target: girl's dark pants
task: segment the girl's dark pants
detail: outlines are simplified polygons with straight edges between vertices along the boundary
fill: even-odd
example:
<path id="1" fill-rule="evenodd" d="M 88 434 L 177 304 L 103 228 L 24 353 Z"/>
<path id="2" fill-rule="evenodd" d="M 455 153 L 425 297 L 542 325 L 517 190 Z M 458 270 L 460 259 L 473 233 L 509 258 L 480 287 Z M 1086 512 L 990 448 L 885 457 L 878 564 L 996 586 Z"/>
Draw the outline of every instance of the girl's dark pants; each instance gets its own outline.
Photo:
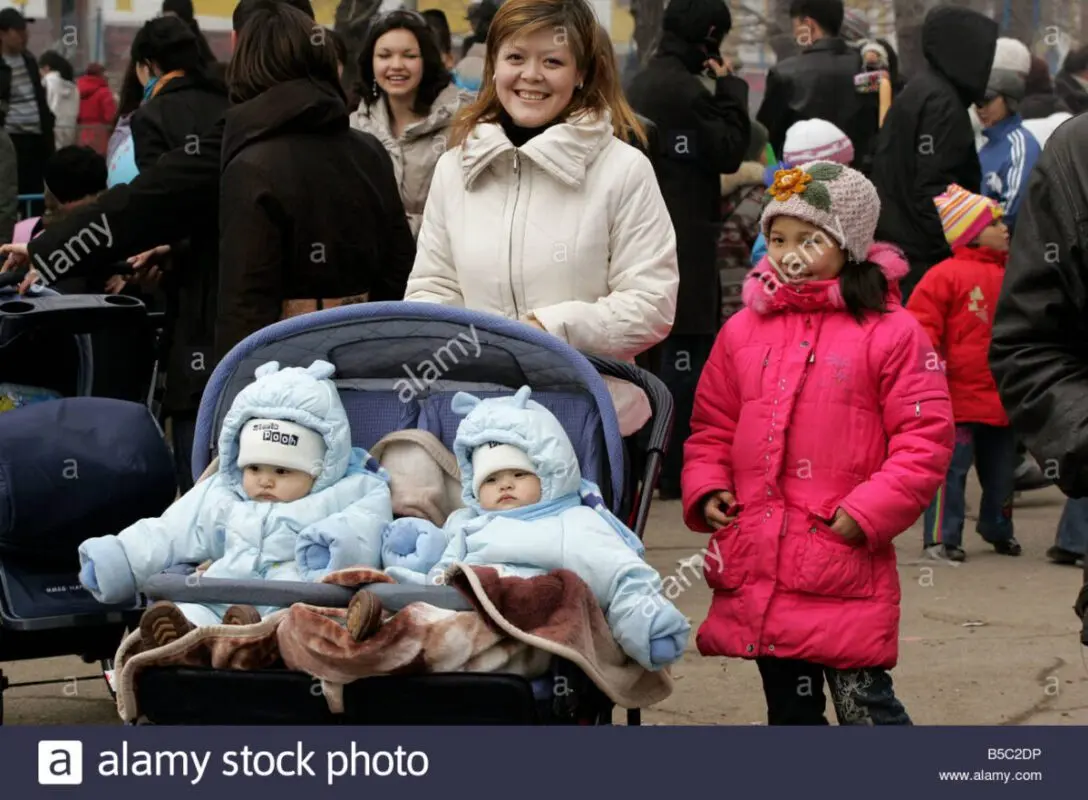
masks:
<path id="1" fill-rule="evenodd" d="M 758 658 L 757 663 L 763 683 L 768 709 L 768 725 L 826 725 L 824 683 L 826 679 L 839 725 L 913 725 L 904 707 L 895 696 L 890 673 L 882 668 L 839 670 L 800 660 L 769 658 Z"/>

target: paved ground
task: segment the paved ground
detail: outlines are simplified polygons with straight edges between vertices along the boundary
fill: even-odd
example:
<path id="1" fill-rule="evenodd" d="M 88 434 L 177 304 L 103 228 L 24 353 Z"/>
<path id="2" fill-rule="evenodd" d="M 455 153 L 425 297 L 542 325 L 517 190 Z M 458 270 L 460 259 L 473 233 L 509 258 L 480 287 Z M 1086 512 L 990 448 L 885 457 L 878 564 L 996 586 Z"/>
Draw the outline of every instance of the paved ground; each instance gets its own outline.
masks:
<path id="1" fill-rule="evenodd" d="M 1050 489 L 1027 495 L 1016 511 L 1017 533 L 1026 550 L 1021 558 L 998 556 L 972 532 L 965 542 L 969 561 L 958 568 L 921 561 L 919 526 L 898 539 L 903 597 L 900 665 L 893 673 L 898 694 L 917 724 L 1088 725 L 1088 649 L 1079 646 L 1078 625 L 1071 607 L 1081 583 L 1081 569 L 1051 565 L 1043 555 L 1051 543 L 1063 502 L 1060 493 Z M 758 675 L 752 663 L 701 658 L 693 648 L 675 669 L 676 691 L 670 699 L 644 714 L 644 722 L 660 724 L 761 724 L 766 720 Z M 5 696 L 7 724 L 119 724 L 102 681 L 10 689 Z M 691 570 L 681 571 L 678 561 L 699 554 L 707 539 L 683 529 L 678 503 L 656 503 L 647 538 L 650 559 L 663 575 L 691 575 Z M 14 682 L 93 674 L 95 669 L 72 657 L 0 665 Z M 708 607 L 709 593 L 702 581 L 694 583 L 675 601 L 698 625 Z M 977 491 L 969 495 L 973 508 L 977 509 Z"/>

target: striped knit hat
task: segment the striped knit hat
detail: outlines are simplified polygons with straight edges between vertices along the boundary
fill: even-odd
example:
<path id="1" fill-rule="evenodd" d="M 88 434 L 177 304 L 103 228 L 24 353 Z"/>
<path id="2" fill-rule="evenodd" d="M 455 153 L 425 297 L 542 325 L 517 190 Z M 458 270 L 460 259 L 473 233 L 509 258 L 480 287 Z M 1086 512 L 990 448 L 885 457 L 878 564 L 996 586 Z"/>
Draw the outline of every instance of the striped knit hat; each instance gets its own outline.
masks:
<path id="1" fill-rule="evenodd" d="M 813 118 L 795 123 L 787 130 L 783 148 L 783 159 L 788 165 L 795 166 L 815 161 L 831 161 L 845 165 L 851 165 L 855 154 L 853 144 L 847 135 L 834 124 L 825 120 Z"/>
<path id="2" fill-rule="evenodd" d="M 945 192 L 934 199 L 948 243 L 953 249 L 967 245 L 974 241 L 983 230 L 1002 215 L 1001 209 L 992 199 L 969 192 L 957 184 L 950 184 Z"/>

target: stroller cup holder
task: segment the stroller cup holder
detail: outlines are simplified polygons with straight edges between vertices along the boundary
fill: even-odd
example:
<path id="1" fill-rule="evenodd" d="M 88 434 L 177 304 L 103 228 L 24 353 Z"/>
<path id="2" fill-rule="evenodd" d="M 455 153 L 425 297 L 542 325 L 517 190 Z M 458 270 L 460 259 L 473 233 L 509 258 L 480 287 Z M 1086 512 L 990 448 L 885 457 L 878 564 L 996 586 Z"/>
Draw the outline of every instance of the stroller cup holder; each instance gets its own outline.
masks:
<path id="1" fill-rule="evenodd" d="M 0 300 L 0 347 L 6 346 L 20 336 L 31 330 L 46 326 L 52 331 L 74 335 L 91 333 L 119 326 L 130 326 L 141 318 L 146 319 L 147 313 L 144 303 L 137 298 L 120 295 L 26 295 L 8 300 Z"/>

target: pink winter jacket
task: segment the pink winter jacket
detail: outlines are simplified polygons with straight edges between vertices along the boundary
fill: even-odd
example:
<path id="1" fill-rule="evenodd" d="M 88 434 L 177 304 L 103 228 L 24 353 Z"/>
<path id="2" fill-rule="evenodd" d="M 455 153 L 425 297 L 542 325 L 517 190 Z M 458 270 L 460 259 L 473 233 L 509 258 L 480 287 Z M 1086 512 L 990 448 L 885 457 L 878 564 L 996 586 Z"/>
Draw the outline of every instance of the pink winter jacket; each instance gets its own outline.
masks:
<path id="1" fill-rule="evenodd" d="M 914 317 L 900 305 L 897 280 L 908 267 L 895 249 L 878 243 L 869 254 L 889 278 L 888 314 L 868 314 L 863 324 L 845 311 L 837 280 L 813 283 L 800 290 L 765 283 L 770 270 L 765 259 L 747 278 L 743 293 L 745 305 L 721 330 L 698 384 L 682 473 L 684 519 L 692 531 L 711 532 L 702 512 L 706 495 L 717 490 L 731 490 L 741 508 L 735 520 L 712 534 L 703 569 L 714 599 L 696 640 L 702 655 L 796 658 L 834 668 L 892 667 L 897 663 L 900 592 L 893 538 L 916 521 L 944 480 L 954 446 L 954 423 L 946 378 L 931 342 Z M 865 535 L 850 544 L 828 526 L 840 507 L 858 523 Z"/>

